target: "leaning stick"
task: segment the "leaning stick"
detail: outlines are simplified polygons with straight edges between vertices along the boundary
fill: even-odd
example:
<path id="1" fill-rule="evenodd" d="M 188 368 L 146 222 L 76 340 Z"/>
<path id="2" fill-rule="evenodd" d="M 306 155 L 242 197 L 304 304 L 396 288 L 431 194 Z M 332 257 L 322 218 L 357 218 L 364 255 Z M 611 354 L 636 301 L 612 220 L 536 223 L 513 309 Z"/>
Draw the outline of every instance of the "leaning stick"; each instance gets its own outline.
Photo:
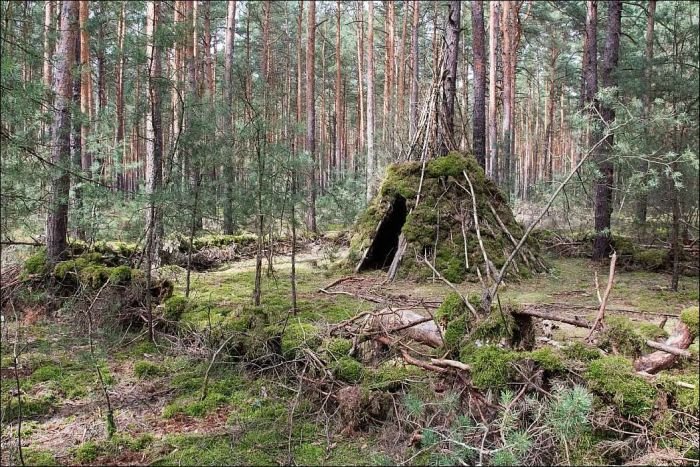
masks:
<path id="1" fill-rule="evenodd" d="M 603 296 L 598 313 L 594 322 L 586 339 L 586 340 L 590 341 L 593 333 L 604 318 L 605 310 L 609 296 L 611 290 L 613 285 L 615 272 L 615 268 L 617 257 L 616 252 L 613 252 L 610 263 L 608 282 L 605 290 Z"/>
<path id="2" fill-rule="evenodd" d="M 549 200 L 546 206 L 538 216 L 529 226 L 519 242 L 501 268 L 490 295 L 491 297 L 495 297 L 506 270 L 526 241 L 530 233 L 541 220 L 549 209 L 558 195 L 564 187 L 577 172 L 590 155 L 607 139 L 607 134 L 596 143 L 586 152 L 578 163 L 552 195 Z"/>
<path id="3" fill-rule="evenodd" d="M 477 209 L 475 193 L 471 182 L 465 170 L 462 170 L 463 174 L 467 181 L 469 185 L 472 200 L 473 210 L 473 214 L 477 236 L 481 251 L 484 259 L 487 278 L 491 281 L 491 276 L 489 262 L 480 232 Z"/>
<path id="4" fill-rule="evenodd" d="M 460 297 L 463 302 L 474 316 L 478 318 L 478 315 L 475 308 L 469 302 L 459 291 L 454 284 L 453 284 L 443 276 L 437 270 L 427 259 L 428 258 L 423 257 L 424 262 L 437 276 L 441 280 L 453 290 Z"/>

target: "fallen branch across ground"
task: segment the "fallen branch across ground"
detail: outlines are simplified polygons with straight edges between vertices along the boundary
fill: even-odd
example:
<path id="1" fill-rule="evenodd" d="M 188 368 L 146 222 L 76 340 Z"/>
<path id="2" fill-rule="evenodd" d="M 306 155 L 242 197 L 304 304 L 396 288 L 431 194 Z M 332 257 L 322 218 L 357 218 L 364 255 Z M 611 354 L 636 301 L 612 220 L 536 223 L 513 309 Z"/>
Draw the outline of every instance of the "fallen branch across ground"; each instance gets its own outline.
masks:
<path id="1" fill-rule="evenodd" d="M 666 341 L 663 345 L 663 349 L 657 346 L 660 350 L 654 352 L 643 356 L 634 361 L 634 366 L 637 371 L 642 371 L 650 374 L 654 374 L 664 369 L 670 368 L 679 357 L 678 351 L 684 351 L 689 347 L 693 340 L 690 330 L 685 323 L 679 321 L 672 335 Z"/>

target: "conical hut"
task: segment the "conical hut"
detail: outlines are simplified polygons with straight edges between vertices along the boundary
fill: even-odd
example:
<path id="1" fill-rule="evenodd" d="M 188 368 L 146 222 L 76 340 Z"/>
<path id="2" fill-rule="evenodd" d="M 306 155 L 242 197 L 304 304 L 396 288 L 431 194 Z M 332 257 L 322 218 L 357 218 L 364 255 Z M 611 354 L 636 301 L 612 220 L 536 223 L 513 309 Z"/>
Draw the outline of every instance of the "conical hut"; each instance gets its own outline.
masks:
<path id="1" fill-rule="evenodd" d="M 504 196 L 495 183 L 486 177 L 483 170 L 472 156 L 451 152 L 447 155 L 423 162 L 413 161 L 391 165 L 378 193 L 357 221 L 351 243 L 350 258 L 357 272 L 374 269 L 385 269 L 392 280 L 396 276 L 418 279 L 431 277 L 438 273 L 452 283 L 483 280 L 495 277 L 523 235 L 524 229 L 516 220 Z M 535 241 L 528 239 L 514 259 L 505 274 L 523 277 L 546 269 Z"/>

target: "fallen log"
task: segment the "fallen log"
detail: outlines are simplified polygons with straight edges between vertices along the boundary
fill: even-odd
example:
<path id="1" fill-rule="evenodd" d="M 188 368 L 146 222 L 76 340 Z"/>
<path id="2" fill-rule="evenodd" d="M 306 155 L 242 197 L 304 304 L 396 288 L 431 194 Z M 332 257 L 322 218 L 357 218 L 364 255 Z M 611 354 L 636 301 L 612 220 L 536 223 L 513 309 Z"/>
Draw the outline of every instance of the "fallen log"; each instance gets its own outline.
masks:
<path id="1" fill-rule="evenodd" d="M 652 348 L 666 352 L 680 357 L 687 358 L 692 358 L 692 354 L 688 351 L 684 350 L 661 343 L 651 340 L 647 340 L 646 345 Z"/>
<path id="2" fill-rule="evenodd" d="M 512 310 L 511 313 L 517 315 L 521 315 L 532 316 L 553 321 L 561 322 L 575 326 L 590 329 L 591 325 L 586 321 L 581 320 L 576 318 L 571 318 L 564 316 L 557 315 L 541 311 L 537 309 L 531 308 L 526 308 L 519 310 Z"/>
<path id="3" fill-rule="evenodd" d="M 383 309 L 370 321 L 369 328 L 365 331 L 371 333 L 382 332 L 386 333 L 393 332 L 410 338 L 418 342 L 429 346 L 433 348 L 438 348 L 443 346 L 442 334 L 436 323 L 431 319 L 410 309 Z"/>
<path id="4" fill-rule="evenodd" d="M 670 353 L 670 348 L 680 351 L 686 350 L 692 342 L 693 338 L 688 326 L 682 322 L 679 322 L 671 335 L 663 345 L 667 348 L 642 356 L 635 360 L 634 367 L 637 371 L 642 371 L 650 374 L 654 374 L 664 369 L 670 368 L 679 357 L 678 352 Z"/>

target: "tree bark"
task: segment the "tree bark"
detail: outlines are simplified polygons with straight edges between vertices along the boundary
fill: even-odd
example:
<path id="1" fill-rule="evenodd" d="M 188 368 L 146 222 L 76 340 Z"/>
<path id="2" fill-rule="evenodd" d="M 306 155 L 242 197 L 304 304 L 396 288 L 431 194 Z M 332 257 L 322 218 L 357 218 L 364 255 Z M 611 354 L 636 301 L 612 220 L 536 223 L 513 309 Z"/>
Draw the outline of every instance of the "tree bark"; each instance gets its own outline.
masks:
<path id="1" fill-rule="evenodd" d="M 47 213 L 46 230 L 47 257 L 50 264 L 54 264 L 62 258 L 67 248 L 68 199 L 70 184 L 70 178 L 68 170 L 70 163 L 71 103 L 73 97 L 72 88 L 73 83 L 72 72 L 78 26 L 77 19 L 79 6 L 77 1 L 63 0 L 60 18 L 60 39 L 58 44 L 55 80 L 55 95 L 54 114 L 52 128 L 51 161 L 59 168 L 52 177 L 50 183 L 49 208 Z"/>
<path id="2" fill-rule="evenodd" d="M 235 28 L 236 4 L 235 0 L 227 2 L 227 17 L 225 37 L 224 66 L 224 83 L 226 106 L 228 113 L 225 117 L 225 121 L 227 136 L 232 138 L 233 133 L 234 115 L 233 103 L 234 97 L 234 77 L 233 70 L 234 50 Z M 233 156 L 224 165 L 225 186 L 224 207 L 224 219 L 223 228 L 224 234 L 230 235 L 234 233 L 233 199 L 234 193 L 233 186 L 235 182 L 235 173 Z"/>
<path id="3" fill-rule="evenodd" d="M 309 188 L 308 208 L 306 218 L 306 225 L 308 230 L 314 233 L 317 233 L 316 216 L 316 205 L 317 183 L 316 177 L 317 161 L 315 131 L 316 118 L 315 109 L 315 44 L 316 16 L 316 7 L 315 0 L 309 2 L 307 50 L 306 61 L 306 100 L 307 122 L 306 144 L 311 160 L 311 165 L 308 178 Z"/>
<path id="4" fill-rule="evenodd" d="M 83 175 L 89 178 L 91 174 L 91 167 L 92 163 L 91 156 L 87 149 L 88 138 L 90 130 L 91 86 L 90 58 L 89 43 L 89 34 L 87 28 L 87 22 L 89 11 L 89 1 L 79 1 L 80 48 L 81 89 L 81 150 L 81 164 Z"/>
<path id="5" fill-rule="evenodd" d="M 335 46 L 336 60 L 335 94 L 334 115 L 334 155 L 333 168 L 341 167 L 341 161 L 343 160 L 341 131 L 342 127 L 342 79 L 341 69 L 342 65 L 341 58 L 341 2 L 338 0 L 336 4 L 336 42 Z"/>
<path id="6" fill-rule="evenodd" d="M 593 252 L 593 260 L 600 260 L 607 256 L 610 250 L 610 234 L 612 207 L 612 198 L 614 182 L 613 164 L 609 159 L 612 153 L 614 134 L 609 134 L 602 146 L 597 162 L 599 171 L 601 175 L 596 181 L 595 200 L 595 227 L 596 235 Z M 616 85 L 614 73 L 618 63 L 621 26 L 621 17 L 622 5 L 621 0 L 611 0 L 608 4 L 608 19 L 601 74 L 601 85 L 607 89 Z M 600 105 L 600 114 L 606 127 L 611 125 L 615 117 L 614 109 L 606 105 Z M 598 130 L 592 133 L 597 134 Z"/>
<path id="7" fill-rule="evenodd" d="M 664 350 L 660 350 L 638 358 L 634 363 L 634 368 L 638 371 L 643 371 L 652 374 L 671 367 L 680 356 L 676 353 L 670 353 Z M 689 329 L 684 323 L 679 321 L 672 335 L 664 342 L 665 346 L 681 350 L 687 349 L 693 341 L 693 337 Z"/>
<path id="8" fill-rule="evenodd" d="M 497 93 L 496 89 L 497 73 L 497 55 L 499 31 L 499 3 L 495 1 L 489 2 L 489 91 L 488 128 L 489 150 L 489 157 L 487 162 L 486 173 L 491 178 L 498 183 L 498 144 L 497 121 Z"/>
<path id="9" fill-rule="evenodd" d="M 160 20 L 160 0 L 151 0 L 148 4 L 146 32 L 146 54 L 148 61 L 148 81 L 149 103 L 148 112 L 146 120 L 146 193 L 149 197 L 149 206 L 147 216 L 148 239 L 147 244 L 147 257 L 153 267 L 158 267 L 160 263 L 160 250 L 162 230 L 160 208 L 155 198 L 161 188 L 162 178 L 162 135 L 161 112 L 161 92 L 159 80 L 162 78 L 161 47 L 156 44 L 155 36 Z"/>
<path id="10" fill-rule="evenodd" d="M 514 190 L 514 160 L 513 156 L 514 136 L 514 116 L 516 76 L 515 71 L 517 59 L 517 50 L 519 42 L 519 13 L 520 3 L 511 1 L 501 1 L 503 15 L 501 17 L 502 26 L 503 48 L 503 147 L 506 190 L 506 194 L 509 199 Z"/>
<path id="11" fill-rule="evenodd" d="M 473 63 L 474 77 L 473 82 L 474 92 L 473 125 L 473 139 L 474 153 L 478 163 L 485 169 L 486 167 L 485 159 L 486 155 L 485 134 L 486 127 L 485 116 L 485 57 L 483 3 L 481 0 L 476 0 L 471 3 L 472 9 L 472 31 Z"/>
<path id="12" fill-rule="evenodd" d="M 411 66 L 412 72 L 409 108 L 410 106 L 410 120 L 409 124 L 410 128 L 409 141 L 413 140 L 417 131 L 418 117 L 418 96 L 419 74 L 419 59 L 418 55 L 419 49 L 418 36 L 419 18 L 419 14 L 420 5 L 418 0 L 413 0 L 413 17 L 411 43 Z"/>
<path id="13" fill-rule="evenodd" d="M 448 2 L 448 12 L 446 29 L 445 50 L 445 69 L 446 73 L 444 79 L 443 86 L 442 107 L 441 112 L 444 124 L 442 131 L 440 131 L 441 138 L 441 143 L 439 146 L 439 151 L 441 155 L 447 154 L 448 150 L 456 147 L 454 135 L 454 105 L 456 94 L 456 86 L 461 20 L 461 2 L 458 0 L 452 0 Z"/>
<path id="14" fill-rule="evenodd" d="M 653 56 L 653 41 L 655 21 L 656 0 L 650 0 L 648 4 L 647 15 L 647 21 L 645 39 L 645 62 L 644 71 L 645 91 L 643 97 L 643 114 L 645 119 L 648 119 L 651 110 L 652 94 L 651 84 L 652 80 Z M 642 237 L 646 225 L 648 197 L 646 191 L 646 186 L 642 187 L 637 201 L 636 210 L 636 221 L 642 228 Z M 639 169 L 644 181 L 646 179 L 645 175 L 648 170 L 648 162 L 645 158 L 640 160 Z M 647 135 L 649 130 L 644 130 Z"/>
<path id="15" fill-rule="evenodd" d="M 115 75 L 116 79 L 115 85 L 116 97 L 115 148 L 119 157 L 115 158 L 117 185 L 117 189 L 121 191 L 125 191 L 125 180 L 124 182 L 125 168 L 124 159 L 126 155 L 125 145 L 124 147 L 125 133 L 124 108 L 124 74 L 125 56 L 124 52 L 125 34 L 125 25 L 126 1 L 121 6 L 118 28 L 117 39 L 117 54 Z"/>
<path id="16" fill-rule="evenodd" d="M 373 3 L 371 0 L 368 4 L 368 41 L 367 64 L 367 87 L 366 92 L 367 96 L 366 113 L 366 128 L 367 134 L 366 141 L 367 147 L 366 170 L 366 199 L 368 203 L 374 195 L 374 185 L 376 165 L 376 156 L 374 150 L 374 36 L 373 31 L 374 27 L 373 20 Z"/>
<path id="17" fill-rule="evenodd" d="M 384 82 L 383 104 L 382 115 L 382 141 L 386 147 L 390 137 L 390 131 L 387 126 L 387 121 L 391 122 L 389 115 L 393 107 L 389 103 L 393 100 L 392 91 L 394 68 L 394 2 L 391 0 L 386 2 L 386 9 L 387 9 L 385 22 L 386 28 L 386 40 L 385 59 Z"/>
<path id="18" fill-rule="evenodd" d="M 43 76 L 43 83 L 46 88 L 50 88 L 52 84 L 52 69 L 51 62 L 53 54 L 53 42 L 51 39 L 51 35 L 53 31 L 53 23 L 55 3 L 54 0 L 46 0 L 44 8 L 44 45 Z"/>

